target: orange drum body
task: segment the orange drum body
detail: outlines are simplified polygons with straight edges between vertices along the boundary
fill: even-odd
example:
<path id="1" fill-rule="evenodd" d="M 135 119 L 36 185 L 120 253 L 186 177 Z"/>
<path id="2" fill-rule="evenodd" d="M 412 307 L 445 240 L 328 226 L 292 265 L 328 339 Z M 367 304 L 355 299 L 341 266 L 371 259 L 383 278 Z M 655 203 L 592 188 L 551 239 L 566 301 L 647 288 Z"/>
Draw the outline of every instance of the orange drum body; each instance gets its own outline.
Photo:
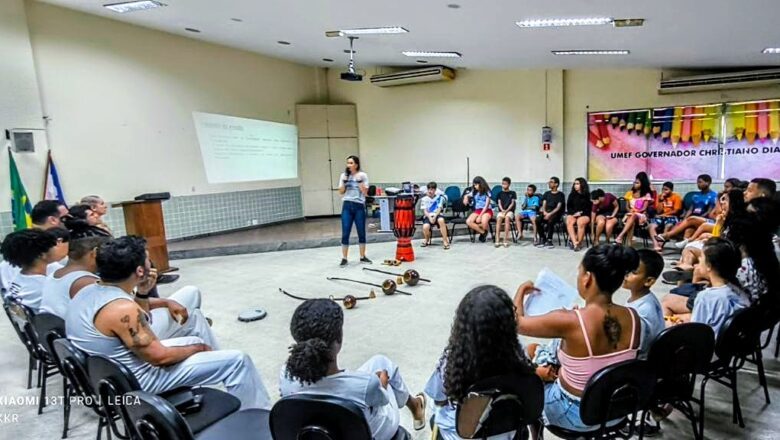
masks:
<path id="1" fill-rule="evenodd" d="M 412 195 L 399 195 L 395 198 L 394 207 L 394 223 L 393 230 L 394 234 L 397 238 L 397 245 L 396 258 L 397 260 L 409 262 L 414 261 L 414 254 L 411 241 L 415 231 L 415 197 Z"/>

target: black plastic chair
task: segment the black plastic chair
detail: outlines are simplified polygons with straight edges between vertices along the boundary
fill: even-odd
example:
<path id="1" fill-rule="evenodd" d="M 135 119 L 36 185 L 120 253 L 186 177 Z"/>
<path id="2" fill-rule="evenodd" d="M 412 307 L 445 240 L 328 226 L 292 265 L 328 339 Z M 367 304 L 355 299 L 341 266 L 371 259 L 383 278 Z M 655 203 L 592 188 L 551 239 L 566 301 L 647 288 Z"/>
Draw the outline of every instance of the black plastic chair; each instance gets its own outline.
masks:
<path id="1" fill-rule="evenodd" d="M 167 440 L 171 439 L 180 440 L 221 440 L 225 439 L 236 440 L 271 440 L 271 436 L 268 422 L 269 414 L 268 410 L 252 409 L 235 412 L 215 423 L 197 434 L 193 433 L 187 421 L 171 403 L 159 396 L 143 391 L 132 391 L 126 395 L 128 401 L 127 412 L 139 440 Z"/>
<path id="2" fill-rule="evenodd" d="M 747 358 L 747 361 L 756 365 L 760 384 L 763 388 L 765 397 L 765 401 L 767 405 L 771 403 L 768 388 L 763 361 L 763 349 L 769 345 L 775 327 L 780 319 L 780 311 L 777 306 L 759 299 L 754 306 L 762 312 L 758 322 L 759 338 L 759 344 L 753 355 Z M 766 332 L 767 336 L 765 341 L 760 341 L 761 336 Z"/>
<path id="3" fill-rule="evenodd" d="M 108 440 L 112 439 L 109 424 L 102 410 L 98 405 L 98 398 L 89 380 L 87 372 L 87 356 L 79 349 L 68 340 L 64 338 L 53 340 L 53 347 L 59 361 L 62 373 L 68 379 L 70 386 L 64 397 L 67 402 L 73 394 L 80 398 L 81 402 L 95 413 L 99 418 L 97 440 L 101 439 L 102 431 L 105 426 Z M 66 438 L 69 427 L 69 423 L 70 405 L 65 408 L 65 420 L 62 438 Z"/>
<path id="4" fill-rule="evenodd" d="M 637 413 L 646 407 L 654 388 L 656 377 L 648 363 L 640 360 L 628 360 L 604 368 L 595 374 L 588 382 L 583 393 L 580 406 L 580 416 L 584 424 L 598 426 L 595 430 L 586 432 L 574 431 L 551 425 L 545 427 L 556 436 L 566 439 L 600 439 L 629 438 L 634 435 Z M 618 420 L 616 424 L 607 427 L 608 422 Z M 639 435 L 642 439 L 643 431 L 641 425 Z M 627 427 L 627 435 L 620 431 Z"/>
<path id="5" fill-rule="evenodd" d="M 21 304 L 13 298 L 8 296 L 3 295 L 3 308 L 17 336 L 27 350 L 28 354 L 27 385 L 27 389 L 32 388 L 32 372 L 38 369 L 38 361 L 35 343 L 30 337 L 28 333 L 24 328 L 25 312 L 20 309 Z M 38 386 L 41 386 L 39 381 Z"/>
<path id="6" fill-rule="evenodd" d="M 131 371 L 124 365 L 103 355 L 92 355 L 87 358 L 87 369 L 91 385 L 99 397 L 103 413 L 109 424 L 114 435 L 121 439 L 134 438 L 133 423 L 129 416 L 128 409 L 131 405 L 122 405 L 122 396 L 133 391 L 142 391 L 141 386 Z M 202 401 L 197 412 L 189 412 L 183 416 L 192 431 L 197 434 L 218 421 L 239 410 L 240 402 L 237 398 L 225 392 L 209 388 L 198 388 L 182 387 L 160 394 L 164 398 L 174 400 L 181 393 L 190 393 L 202 395 Z M 125 427 L 125 432 L 120 431 L 116 423 L 116 419 L 121 419 Z"/>
<path id="7" fill-rule="evenodd" d="M 701 400 L 694 398 L 694 388 L 697 374 L 701 374 L 706 371 L 712 358 L 714 349 L 714 333 L 711 327 L 702 323 L 685 323 L 663 330 L 657 337 L 650 347 L 647 360 L 656 375 L 656 384 L 649 406 L 643 411 L 642 422 L 646 421 L 649 411 L 662 405 L 670 404 L 688 418 L 692 425 L 693 434 L 695 439 L 703 439 L 703 421 L 699 422 L 691 402 L 701 405 Z"/>
<path id="8" fill-rule="evenodd" d="M 519 374 L 513 374 L 490 378 L 479 382 L 470 388 L 466 399 L 456 407 L 456 427 L 459 437 L 473 439 L 482 439 L 515 431 L 518 439 L 521 431 L 526 430 L 528 425 L 536 423 L 541 416 L 544 404 L 544 390 L 542 381 L 536 374 L 523 375 Z"/>
<path id="9" fill-rule="evenodd" d="M 732 422 L 744 428 L 744 422 L 739 401 L 737 382 L 737 372 L 744 366 L 748 357 L 753 355 L 759 345 L 761 320 L 762 311 L 755 307 L 749 307 L 737 311 L 728 319 L 721 329 L 715 343 L 715 350 L 716 360 L 711 362 L 702 380 L 700 388 L 700 432 L 703 432 L 703 422 L 705 410 L 705 392 L 708 381 L 713 380 L 731 389 L 732 393 Z"/>
<path id="10" fill-rule="evenodd" d="M 271 411 L 270 418 L 271 432 L 274 440 L 372 440 L 372 434 L 361 409 L 354 403 L 337 397 L 331 396 L 308 394 L 294 394 L 283 398 L 276 402 Z M 401 426 L 393 440 L 405 440 L 411 438 L 409 434 Z"/>
<path id="11" fill-rule="evenodd" d="M 47 383 L 46 379 L 56 373 L 63 373 L 55 351 L 52 344 L 54 340 L 65 337 L 65 324 L 62 318 L 49 313 L 40 313 L 31 315 L 31 328 L 35 334 L 36 350 L 41 363 L 41 370 L 43 377 L 38 409 L 38 414 L 41 414 L 46 402 L 46 389 Z M 67 396 L 68 383 L 67 378 L 63 374 L 63 395 Z M 64 401 L 64 414 L 68 414 L 70 409 L 70 403 L 67 397 Z"/>

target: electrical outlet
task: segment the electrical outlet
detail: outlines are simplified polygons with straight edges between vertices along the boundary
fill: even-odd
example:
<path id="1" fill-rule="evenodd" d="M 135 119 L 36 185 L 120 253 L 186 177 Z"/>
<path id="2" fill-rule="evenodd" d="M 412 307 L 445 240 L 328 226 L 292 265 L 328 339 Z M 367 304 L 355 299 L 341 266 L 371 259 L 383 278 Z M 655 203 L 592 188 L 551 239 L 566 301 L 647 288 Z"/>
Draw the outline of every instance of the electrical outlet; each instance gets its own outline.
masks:
<path id="1" fill-rule="evenodd" d="M 254 226 L 259 225 L 259 220 L 257 219 L 252 219 L 250 224 Z"/>

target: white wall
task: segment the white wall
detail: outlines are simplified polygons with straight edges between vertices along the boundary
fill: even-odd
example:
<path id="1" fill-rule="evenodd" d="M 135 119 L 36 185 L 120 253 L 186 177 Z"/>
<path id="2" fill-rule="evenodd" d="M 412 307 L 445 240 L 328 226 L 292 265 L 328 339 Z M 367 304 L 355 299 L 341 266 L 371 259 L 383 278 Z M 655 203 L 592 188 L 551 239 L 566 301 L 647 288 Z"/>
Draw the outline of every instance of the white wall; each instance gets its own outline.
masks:
<path id="1" fill-rule="evenodd" d="M 39 90 L 37 82 L 25 11 L 24 0 L 0 0 L 0 53 L 2 57 L 0 64 L 0 145 L 0 177 L 0 197 L 0 211 L 11 210 L 8 202 L 10 195 L 8 172 L 9 167 L 5 136 L 5 130 L 17 128 L 38 129 L 34 133 L 36 153 L 15 154 L 15 159 L 27 191 L 33 201 L 41 197 L 43 182 L 43 169 L 46 157 L 46 140 Z"/>
<path id="2" fill-rule="evenodd" d="M 662 95 L 657 94 L 657 85 L 661 77 L 661 71 L 656 69 L 645 69 L 601 70 L 565 70 L 564 75 L 564 83 L 565 133 L 567 142 L 564 162 L 567 181 L 587 174 L 587 131 L 586 117 L 588 111 L 603 111 L 659 107 L 674 105 L 689 105 L 780 97 L 780 86 L 763 88 L 727 90 L 723 91 Z"/>
<path id="3" fill-rule="evenodd" d="M 551 175 L 561 175 L 564 135 L 562 114 L 563 96 L 562 74 L 560 70 L 547 72 L 548 123 L 554 130 L 553 148 L 548 158 L 541 148 L 541 128 L 545 123 L 545 70 L 482 71 L 462 70 L 454 81 L 388 88 L 380 88 L 369 83 L 367 79 L 360 84 L 338 80 L 339 69 L 331 69 L 328 76 L 331 103 L 357 103 L 361 162 L 373 182 L 399 182 L 405 180 L 420 182 L 436 179 L 442 182 L 458 182 L 466 180 L 466 156 L 470 157 L 471 177 L 482 175 L 493 185 L 506 175 L 518 180 L 545 180 Z"/>
<path id="4" fill-rule="evenodd" d="M 86 194 L 96 192 L 115 202 L 145 192 L 169 191 L 175 196 L 299 185 L 298 180 L 233 184 L 207 184 L 191 114 L 193 110 L 289 123 L 294 123 L 294 105 L 300 102 L 317 102 L 319 92 L 315 77 L 317 69 L 197 41 L 60 8 L 29 0 L 26 4 L 32 45 L 41 91 L 43 112 L 51 118 L 50 131 L 51 148 L 61 175 L 66 196 L 71 200 Z M 31 71 L 19 76 L 34 77 Z"/>

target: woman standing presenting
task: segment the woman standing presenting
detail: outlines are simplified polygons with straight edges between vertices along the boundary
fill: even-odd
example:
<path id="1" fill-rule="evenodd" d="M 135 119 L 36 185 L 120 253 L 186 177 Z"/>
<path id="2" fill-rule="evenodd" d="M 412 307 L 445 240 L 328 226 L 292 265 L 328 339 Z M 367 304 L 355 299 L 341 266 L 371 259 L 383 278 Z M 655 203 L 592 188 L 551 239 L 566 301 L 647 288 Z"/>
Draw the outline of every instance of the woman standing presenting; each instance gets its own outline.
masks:
<path id="1" fill-rule="evenodd" d="M 341 216 L 342 226 L 342 258 L 340 266 L 346 266 L 348 262 L 349 237 L 354 223 L 357 230 L 360 254 L 360 261 L 364 263 L 373 263 L 365 256 L 366 244 L 366 210 L 365 206 L 368 189 L 368 175 L 361 170 L 359 157 L 352 155 L 346 159 L 346 170 L 341 176 L 338 191 L 343 197 L 343 203 Z"/>

